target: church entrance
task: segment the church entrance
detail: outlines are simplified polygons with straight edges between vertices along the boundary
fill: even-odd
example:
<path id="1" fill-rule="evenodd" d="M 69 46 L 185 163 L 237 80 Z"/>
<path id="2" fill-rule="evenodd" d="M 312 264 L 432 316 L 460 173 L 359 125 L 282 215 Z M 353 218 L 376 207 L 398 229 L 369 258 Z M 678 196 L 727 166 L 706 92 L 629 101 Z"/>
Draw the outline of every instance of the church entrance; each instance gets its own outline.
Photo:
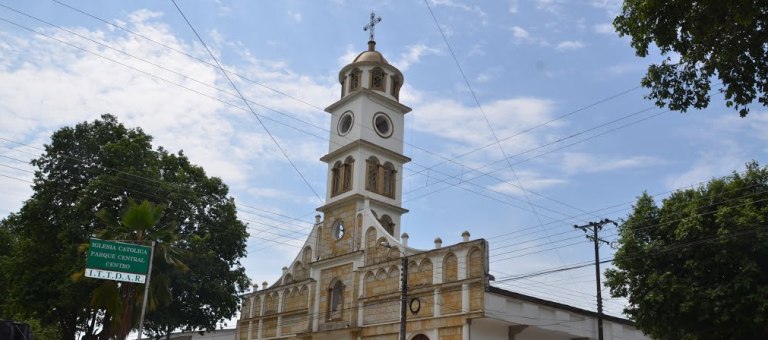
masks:
<path id="1" fill-rule="evenodd" d="M 414 340 L 429 340 L 429 339 L 426 335 L 420 334 L 417 335 L 411 339 Z"/>

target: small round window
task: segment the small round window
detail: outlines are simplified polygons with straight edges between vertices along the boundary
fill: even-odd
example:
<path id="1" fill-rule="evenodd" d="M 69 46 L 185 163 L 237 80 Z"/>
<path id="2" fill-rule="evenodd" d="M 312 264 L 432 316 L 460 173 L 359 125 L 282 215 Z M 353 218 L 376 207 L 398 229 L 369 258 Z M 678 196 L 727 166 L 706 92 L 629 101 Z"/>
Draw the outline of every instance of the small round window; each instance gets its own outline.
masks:
<path id="1" fill-rule="evenodd" d="M 337 221 L 333 229 L 333 236 L 335 240 L 339 240 L 343 238 L 345 231 L 345 227 L 343 221 Z"/>
<path id="2" fill-rule="evenodd" d="M 380 112 L 374 115 L 373 119 L 373 123 L 375 131 L 382 137 L 387 138 L 392 135 L 393 129 L 392 123 L 389 117 L 385 114 Z"/>
<path id="3" fill-rule="evenodd" d="M 339 135 L 346 135 L 351 129 L 353 125 L 354 119 L 354 117 L 351 111 L 348 111 L 343 114 L 339 120 L 337 129 Z"/>

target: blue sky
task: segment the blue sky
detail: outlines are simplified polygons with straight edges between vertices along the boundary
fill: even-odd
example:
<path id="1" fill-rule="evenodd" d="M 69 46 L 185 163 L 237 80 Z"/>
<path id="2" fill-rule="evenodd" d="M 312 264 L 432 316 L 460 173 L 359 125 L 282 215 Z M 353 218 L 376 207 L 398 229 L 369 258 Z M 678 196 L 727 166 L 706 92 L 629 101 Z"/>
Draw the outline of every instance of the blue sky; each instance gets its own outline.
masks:
<path id="1" fill-rule="evenodd" d="M 429 0 L 429 4 L 471 87 L 471 92 L 424 1 L 178 1 L 181 8 L 225 67 L 248 79 L 234 77 L 236 83 L 316 192 L 325 196 L 326 165 L 318 160 L 327 151 L 330 116 L 321 110 L 339 98 L 338 70 L 366 47 L 368 34 L 362 30 L 372 9 L 384 19 L 376 30 L 377 49 L 406 76 L 401 101 L 414 109 L 406 116 L 405 153 L 414 160 L 403 169 L 403 206 L 411 211 L 403 217 L 402 229 L 411 235 L 409 245 L 428 250 L 437 235 L 448 245 L 460 241 L 462 230 L 490 241 L 491 272 L 498 279 L 592 260 L 592 246 L 572 225 L 605 218 L 625 218 L 635 198 L 645 190 L 662 198 L 670 191 L 743 170 L 745 161 L 767 159 L 768 111 L 756 105 L 746 120 L 722 106 L 722 96 L 713 91 L 711 108 L 682 114 L 655 108 L 638 86 L 647 64 L 661 59 L 656 52 L 644 60 L 635 56 L 627 38 L 619 38 L 610 24 L 620 6 L 619 0 L 573 1 L 544 0 L 494 1 Z M 128 126 L 139 126 L 155 137 L 155 143 L 173 151 L 183 150 L 191 160 L 228 184 L 250 229 L 249 255 L 243 262 L 253 282 L 274 281 L 296 253 L 311 225 L 316 207 L 322 205 L 238 99 L 220 71 L 195 59 L 212 61 L 170 1 L 61 1 L 89 16 L 54 1 L 0 1 L 0 19 L 0 176 L 0 204 L 0 218 L 18 209 L 30 193 L 31 167 L 25 162 L 36 156 L 53 131 L 110 112 Z M 504 283 L 500 287 L 590 309 L 594 308 L 593 268 L 583 269 Z M 607 300 L 606 311 L 619 315 L 622 301 Z M 95 17 L 117 24 L 160 44 L 99 21 Z M 616 240 L 614 227 L 604 230 L 605 239 Z M 500 150 L 483 114 L 502 143 Z M 610 247 L 602 246 L 603 258 L 612 255 Z M 504 162 L 501 149 L 511 158 Z"/>

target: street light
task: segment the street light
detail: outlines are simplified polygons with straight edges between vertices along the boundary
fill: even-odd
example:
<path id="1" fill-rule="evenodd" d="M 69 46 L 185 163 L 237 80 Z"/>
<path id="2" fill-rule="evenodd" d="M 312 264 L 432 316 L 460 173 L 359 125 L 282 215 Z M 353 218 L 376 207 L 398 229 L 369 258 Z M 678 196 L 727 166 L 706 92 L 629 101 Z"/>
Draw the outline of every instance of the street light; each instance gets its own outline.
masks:
<path id="1" fill-rule="evenodd" d="M 408 258 L 405 251 L 398 248 L 391 245 L 386 241 L 382 241 L 378 245 L 391 249 L 397 249 L 402 254 L 401 265 L 402 266 L 401 273 L 401 300 L 400 323 L 400 340 L 406 340 L 406 331 L 407 311 L 408 289 L 407 283 L 408 277 Z"/>

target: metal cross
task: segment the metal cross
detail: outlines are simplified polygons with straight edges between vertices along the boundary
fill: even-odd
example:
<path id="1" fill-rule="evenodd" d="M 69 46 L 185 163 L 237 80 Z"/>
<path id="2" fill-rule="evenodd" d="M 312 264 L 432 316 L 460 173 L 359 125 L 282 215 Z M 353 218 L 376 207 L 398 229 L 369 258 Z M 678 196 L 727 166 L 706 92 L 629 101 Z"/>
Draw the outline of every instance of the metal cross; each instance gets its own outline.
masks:
<path id="1" fill-rule="evenodd" d="M 380 17 L 375 17 L 375 16 L 374 12 L 371 12 L 370 17 L 370 21 L 368 25 L 364 26 L 364 31 L 370 31 L 370 37 L 369 41 L 374 41 L 374 33 L 375 27 L 377 23 L 381 22 L 382 18 Z"/>

